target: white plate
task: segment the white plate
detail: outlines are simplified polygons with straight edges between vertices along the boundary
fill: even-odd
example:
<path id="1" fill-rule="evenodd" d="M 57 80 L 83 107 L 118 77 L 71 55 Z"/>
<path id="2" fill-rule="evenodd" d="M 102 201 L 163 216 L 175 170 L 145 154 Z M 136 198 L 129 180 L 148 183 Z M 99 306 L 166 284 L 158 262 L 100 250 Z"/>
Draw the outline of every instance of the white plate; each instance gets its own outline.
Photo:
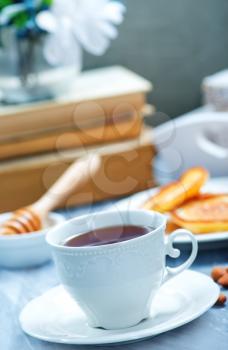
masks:
<path id="1" fill-rule="evenodd" d="M 115 205 L 117 209 L 133 209 L 140 208 L 144 202 L 157 192 L 160 188 L 155 188 L 138 193 L 120 201 Z M 228 193 L 228 177 L 222 177 L 220 178 L 216 178 L 209 180 L 207 184 L 203 187 L 202 192 L 219 193 Z M 228 241 L 228 231 L 224 232 L 221 232 L 204 234 L 200 234 L 196 235 L 199 243 L 208 243 L 213 242 L 213 243 L 221 241 Z M 176 243 L 187 243 L 187 237 L 181 237 L 176 239 Z"/>
<path id="2" fill-rule="evenodd" d="M 82 345 L 111 344 L 136 341 L 154 336 L 178 327 L 187 323 L 195 319 L 207 311 L 217 300 L 219 293 L 219 287 L 207 276 L 200 273 L 187 270 L 163 285 L 154 300 L 151 306 L 151 317 L 137 325 L 126 329 L 116 330 L 107 330 L 89 327 L 85 316 L 78 305 L 67 293 L 62 286 L 55 287 L 44 294 L 28 303 L 21 313 L 20 318 L 20 322 L 23 330 L 28 334 L 39 339 L 51 342 Z"/>

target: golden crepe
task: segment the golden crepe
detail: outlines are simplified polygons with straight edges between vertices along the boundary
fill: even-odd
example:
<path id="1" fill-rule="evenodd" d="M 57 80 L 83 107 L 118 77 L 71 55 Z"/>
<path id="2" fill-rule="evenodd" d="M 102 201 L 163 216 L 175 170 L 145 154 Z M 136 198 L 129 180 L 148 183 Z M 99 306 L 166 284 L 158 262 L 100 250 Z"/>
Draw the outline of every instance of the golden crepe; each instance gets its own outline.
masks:
<path id="1" fill-rule="evenodd" d="M 207 180 L 209 176 L 208 172 L 203 168 L 199 167 L 195 167 L 188 170 L 180 177 L 179 181 L 173 182 L 165 186 L 161 187 L 158 193 L 149 199 L 143 206 L 144 209 L 153 210 L 158 211 L 162 213 L 170 211 L 176 208 L 181 205 L 186 201 L 198 195 L 202 186 L 204 185 Z"/>
<path id="2" fill-rule="evenodd" d="M 195 233 L 207 233 L 224 231 L 228 231 L 228 194 L 204 194 L 195 199 L 188 202 L 182 206 L 170 213 L 171 217 L 171 221 L 178 226 L 188 229 Z"/>

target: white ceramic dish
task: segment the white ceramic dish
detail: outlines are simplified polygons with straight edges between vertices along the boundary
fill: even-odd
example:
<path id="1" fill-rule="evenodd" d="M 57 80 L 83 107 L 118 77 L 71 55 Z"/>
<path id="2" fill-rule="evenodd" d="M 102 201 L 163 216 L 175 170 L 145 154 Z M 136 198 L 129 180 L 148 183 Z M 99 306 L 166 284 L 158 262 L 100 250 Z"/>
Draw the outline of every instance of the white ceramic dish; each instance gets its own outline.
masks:
<path id="1" fill-rule="evenodd" d="M 227 167 L 228 161 L 228 144 L 227 140 L 228 124 L 228 112 L 216 112 L 207 107 L 203 107 L 167 122 L 156 127 L 153 131 L 153 140 L 158 151 L 159 157 L 166 168 L 165 173 L 174 174 L 178 177 L 185 170 L 191 167 L 201 165 L 207 169 L 213 177 L 228 175 Z"/>
<path id="2" fill-rule="evenodd" d="M 117 330 L 106 330 L 99 328 L 93 328 L 89 327 L 86 317 L 78 305 L 67 293 L 61 285 L 51 289 L 41 296 L 29 302 L 20 315 L 20 322 L 23 329 L 26 333 L 39 339 L 51 342 L 82 345 L 95 345 L 120 343 L 137 341 L 154 336 L 181 326 L 197 318 L 207 311 L 217 300 L 219 293 L 219 287 L 207 276 L 200 273 L 187 270 L 163 285 L 156 296 L 151 306 L 151 316 L 146 320 L 133 327 Z"/>
<path id="3" fill-rule="evenodd" d="M 0 236 L 0 267 L 13 268 L 22 268 L 34 266 L 42 264 L 49 260 L 51 256 L 50 250 L 46 242 L 45 237 L 48 229 L 64 221 L 64 217 L 62 215 L 54 213 L 50 213 L 44 225 L 44 229 L 33 233 L 17 235 L 7 236 Z M 5 213 L 0 215 L 0 224 L 9 219 L 11 213 Z"/>
<path id="4" fill-rule="evenodd" d="M 118 209 L 133 209 L 140 208 L 146 200 L 156 193 L 160 188 L 155 188 L 149 190 L 138 193 L 120 201 L 114 206 Z M 222 177 L 220 178 L 216 178 L 209 180 L 207 184 L 203 187 L 202 192 L 219 193 L 228 193 L 228 177 Z M 216 232 L 218 233 L 213 233 L 196 235 L 198 243 L 208 243 L 212 244 L 212 248 L 214 243 L 219 243 L 220 241 L 222 247 L 224 247 L 224 242 L 228 243 L 228 232 Z M 180 237 L 175 240 L 176 243 L 186 244 L 187 241 L 185 237 Z M 216 248 L 219 246 L 215 245 L 213 246 Z M 208 244 L 204 246 L 208 248 Z"/>

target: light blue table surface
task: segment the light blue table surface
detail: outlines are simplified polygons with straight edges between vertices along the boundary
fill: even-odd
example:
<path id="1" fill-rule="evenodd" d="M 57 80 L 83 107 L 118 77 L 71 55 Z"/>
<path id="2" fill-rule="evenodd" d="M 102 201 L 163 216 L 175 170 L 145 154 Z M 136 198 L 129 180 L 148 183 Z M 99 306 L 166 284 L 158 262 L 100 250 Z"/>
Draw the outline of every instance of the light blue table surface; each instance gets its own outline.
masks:
<path id="1" fill-rule="evenodd" d="M 38 296 L 50 288 L 57 285 L 58 281 L 53 263 L 51 262 L 39 267 L 23 270 L 12 270 L 0 269 L 0 350 L 56 350 L 93 349 L 95 346 L 74 346 L 46 343 L 35 339 L 24 334 L 20 327 L 18 319 L 19 314 L 23 307 L 32 299 Z M 135 343 L 116 346 L 117 350 L 123 349 L 134 350 L 164 350 L 203 350 L 205 349 L 228 350 L 228 306 L 220 308 L 216 307 L 211 309 L 205 314 L 198 319 L 188 324 L 177 329 L 144 341 Z M 200 252 L 197 259 L 192 268 L 198 271 L 209 274 L 212 266 L 228 264 L 228 248 Z M 78 209 L 72 209 L 67 212 L 63 212 L 67 218 L 104 209 L 112 203 L 106 202 L 89 207 L 85 207 Z M 187 253 L 183 253 L 182 258 L 184 259 Z M 104 346 L 103 349 L 109 349 L 109 346 Z"/>

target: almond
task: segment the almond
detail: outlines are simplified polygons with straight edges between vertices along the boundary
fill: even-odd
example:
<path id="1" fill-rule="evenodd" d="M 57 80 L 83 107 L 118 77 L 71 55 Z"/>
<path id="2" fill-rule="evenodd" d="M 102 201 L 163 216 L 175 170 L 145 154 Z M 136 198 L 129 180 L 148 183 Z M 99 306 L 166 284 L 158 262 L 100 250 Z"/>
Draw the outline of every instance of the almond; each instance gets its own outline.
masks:
<path id="1" fill-rule="evenodd" d="M 225 288 L 228 288 L 228 274 L 227 272 L 221 276 L 218 280 L 217 282 L 222 286 Z"/>
<path id="2" fill-rule="evenodd" d="M 212 279 L 216 282 L 225 274 L 226 274 L 226 269 L 221 267 L 216 266 L 218 267 L 214 267 L 212 270 L 211 275 Z"/>
<path id="3" fill-rule="evenodd" d="M 218 300 L 217 300 L 215 305 L 219 306 L 223 306 L 226 302 L 227 298 L 224 294 L 221 293 L 219 296 Z"/>

